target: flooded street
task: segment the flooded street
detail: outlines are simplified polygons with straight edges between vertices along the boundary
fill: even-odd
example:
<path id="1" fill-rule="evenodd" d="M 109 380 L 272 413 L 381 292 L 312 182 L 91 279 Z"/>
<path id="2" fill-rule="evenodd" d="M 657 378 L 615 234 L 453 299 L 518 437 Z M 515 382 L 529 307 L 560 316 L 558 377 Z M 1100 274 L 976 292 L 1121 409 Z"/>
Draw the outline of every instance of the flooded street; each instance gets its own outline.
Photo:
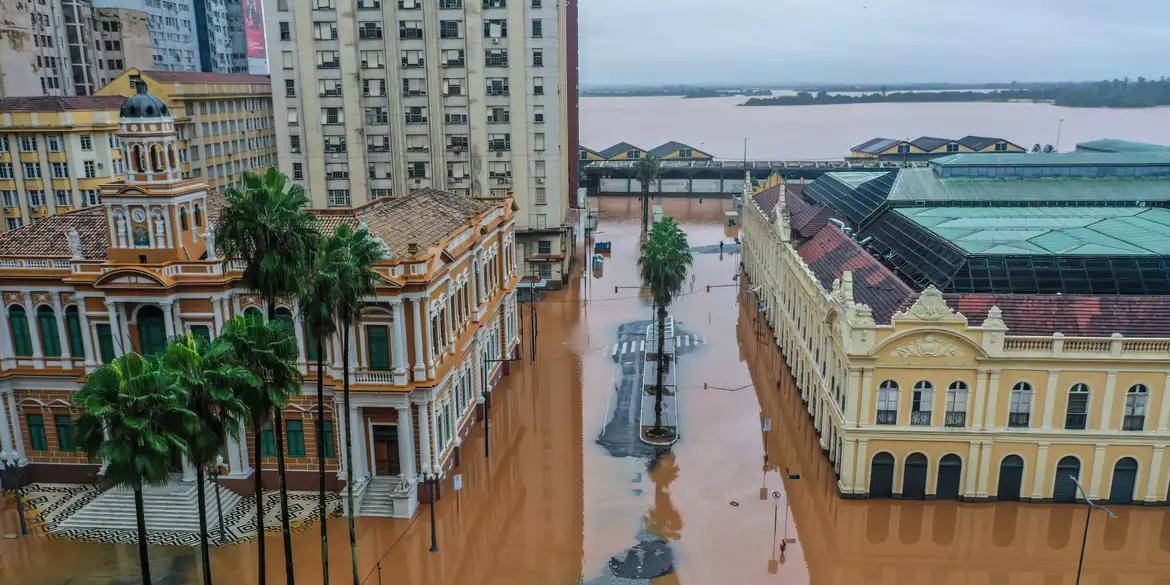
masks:
<path id="1" fill-rule="evenodd" d="M 563 291 L 545 294 L 537 306 L 539 329 L 536 363 L 529 363 L 529 308 L 522 305 L 523 362 L 515 363 L 491 399 L 491 458 L 484 458 L 483 427 L 478 424 L 459 452 L 463 489 L 455 493 L 448 478 L 437 506 L 439 552 L 429 552 L 431 524 L 425 503 L 413 520 L 358 518 L 359 555 L 364 584 L 493 585 L 562 585 L 615 582 L 606 576 L 630 566 L 631 551 L 669 560 L 669 572 L 652 583 L 699 585 L 730 583 L 1053 585 L 1073 583 L 1084 523 L 1084 507 L 1074 505 L 1000 504 L 842 499 L 787 369 L 737 283 L 738 253 L 718 254 L 718 242 L 732 242 L 721 221 L 727 201 L 687 199 L 659 200 L 666 213 L 680 220 L 692 246 L 715 246 L 694 254 L 694 281 L 670 312 L 693 343 L 679 353 L 680 440 L 669 454 L 619 457 L 597 441 L 615 411 L 624 363 L 643 359 L 618 342 L 621 325 L 650 318 L 650 306 L 637 287 L 638 206 L 634 198 L 604 198 L 596 240 L 612 242 L 613 250 L 601 270 L 587 269 Z M 1095 513 L 1089 533 L 1083 584 L 1170 585 L 1170 509 L 1118 506 L 1116 520 Z M 30 538 L 0 541 L 0 584 L 74 585 L 138 583 L 135 547 Z M 218 548 L 211 555 L 217 583 L 255 583 L 255 542 Z M 151 548 L 157 584 L 199 583 L 198 555 L 193 549 Z M 310 524 L 293 535 L 298 583 L 321 582 L 319 528 Z M 329 522 L 332 582 L 349 583 L 348 546 L 344 518 Z M 268 533 L 269 583 L 283 582 L 283 558 L 279 533 Z M 6 508 L 0 516 L 0 534 L 15 531 L 15 516 Z"/>

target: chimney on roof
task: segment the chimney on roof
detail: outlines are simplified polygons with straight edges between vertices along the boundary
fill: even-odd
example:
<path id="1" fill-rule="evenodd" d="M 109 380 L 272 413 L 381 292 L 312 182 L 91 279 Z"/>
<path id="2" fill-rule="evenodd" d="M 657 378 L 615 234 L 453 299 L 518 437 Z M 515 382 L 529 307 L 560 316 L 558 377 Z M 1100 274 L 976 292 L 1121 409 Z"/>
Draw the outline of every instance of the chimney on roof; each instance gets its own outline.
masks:
<path id="1" fill-rule="evenodd" d="M 419 251 L 419 245 L 413 242 L 408 244 L 408 252 L 412 257 L 417 255 Z"/>

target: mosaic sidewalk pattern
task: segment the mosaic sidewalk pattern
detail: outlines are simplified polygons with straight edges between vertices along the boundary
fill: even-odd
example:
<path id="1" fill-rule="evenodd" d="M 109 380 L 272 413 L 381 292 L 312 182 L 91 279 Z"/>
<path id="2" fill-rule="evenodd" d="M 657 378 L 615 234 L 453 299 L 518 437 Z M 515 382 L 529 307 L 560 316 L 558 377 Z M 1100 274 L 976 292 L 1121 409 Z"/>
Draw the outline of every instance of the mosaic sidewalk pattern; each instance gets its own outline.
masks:
<path id="1" fill-rule="evenodd" d="M 134 531 L 110 529 L 61 529 L 58 525 L 103 492 L 99 487 L 90 485 L 54 484 L 32 484 L 24 489 L 29 516 L 32 521 L 41 525 L 49 537 L 95 542 L 137 543 L 137 536 Z M 255 499 L 249 496 L 244 498 L 233 510 L 224 516 L 224 545 L 254 539 L 256 535 Z M 304 529 L 318 520 L 317 492 L 289 492 L 289 505 L 290 521 L 294 530 Z M 196 546 L 199 541 L 197 534 L 186 532 L 162 531 L 149 531 L 147 537 L 148 542 L 153 545 Z M 280 514 L 279 491 L 265 492 L 265 527 L 268 532 L 280 530 Z M 336 493 L 326 492 L 326 513 L 333 518 L 343 514 L 342 501 Z M 210 538 L 213 545 L 219 544 L 219 519 L 213 514 L 207 518 Z"/>

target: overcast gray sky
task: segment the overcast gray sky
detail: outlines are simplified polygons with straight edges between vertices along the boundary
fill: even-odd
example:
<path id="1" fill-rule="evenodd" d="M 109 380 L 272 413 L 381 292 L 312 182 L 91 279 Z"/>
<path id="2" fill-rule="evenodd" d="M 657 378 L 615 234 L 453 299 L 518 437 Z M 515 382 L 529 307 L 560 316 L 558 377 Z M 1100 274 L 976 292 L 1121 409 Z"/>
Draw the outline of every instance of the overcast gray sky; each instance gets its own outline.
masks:
<path id="1" fill-rule="evenodd" d="M 1170 74 L 1170 0 L 579 0 L 581 83 L 587 86 L 615 84 L 840 82 L 881 83 L 941 81 L 954 82 L 1084 80 L 1131 76 L 1159 77 Z"/>

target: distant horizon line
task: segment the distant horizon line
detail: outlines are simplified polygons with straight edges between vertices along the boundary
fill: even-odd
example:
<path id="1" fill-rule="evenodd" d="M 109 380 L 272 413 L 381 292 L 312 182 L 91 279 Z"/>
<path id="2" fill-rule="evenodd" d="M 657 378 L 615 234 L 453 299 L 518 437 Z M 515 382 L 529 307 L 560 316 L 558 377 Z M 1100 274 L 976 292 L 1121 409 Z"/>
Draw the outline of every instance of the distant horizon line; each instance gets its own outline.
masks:
<path id="1" fill-rule="evenodd" d="M 868 88 L 879 89 L 883 87 L 912 88 L 922 86 L 937 86 L 963 88 L 974 88 L 1005 85 L 1039 85 L 1093 83 L 1115 79 L 1135 79 L 1142 78 L 1156 80 L 1163 76 L 1122 76 L 1102 79 L 978 81 L 922 81 L 900 82 L 845 82 L 835 81 L 813 82 L 698 82 L 624 83 L 580 83 L 581 90 L 683 89 L 750 89 L 793 90 L 813 88 Z"/>

